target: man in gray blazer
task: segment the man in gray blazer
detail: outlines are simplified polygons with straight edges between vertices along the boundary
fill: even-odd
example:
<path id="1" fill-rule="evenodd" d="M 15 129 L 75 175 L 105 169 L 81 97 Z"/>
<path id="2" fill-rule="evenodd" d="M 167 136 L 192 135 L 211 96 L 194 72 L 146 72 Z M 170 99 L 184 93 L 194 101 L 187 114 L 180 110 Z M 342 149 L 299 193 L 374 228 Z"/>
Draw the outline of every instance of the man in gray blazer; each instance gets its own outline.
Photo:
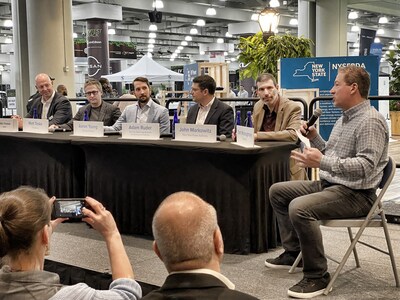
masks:
<path id="1" fill-rule="evenodd" d="M 35 85 L 37 89 L 41 96 L 36 98 L 32 101 L 32 105 L 30 106 L 30 110 L 25 117 L 28 118 L 49 119 L 49 125 L 56 124 L 61 124 L 69 121 L 72 117 L 72 110 L 71 105 L 68 99 L 64 96 L 58 93 L 54 90 L 50 75 L 42 73 L 35 76 Z M 11 117 L 18 119 L 18 124 L 20 129 L 22 129 L 23 124 L 21 116 L 16 115 Z"/>
<path id="2" fill-rule="evenodd" d="M 213 206 L 209 204 L 195 194 L 188 192 L 177 192 L 167 197 L 160 205 L 154 214 L 152 226 L 154 238 L 153 249 L 164 264 L 169 274 L 161 288 L 146 295 L 142 299 L 207 299 L 254 300 L 258 298 L 235 290 L 235 286 L 228 278 L 221 274 L 220 266 L 222 261 L 224 250 L 223 238 L 217 222 L 217 213 Z"/>
<path id="3" fill-rule="evenodd" d="M 151 91 L 148 79 L 144 77 L 138 77 L 133 81 L 134 91 L 135 95 L 138 101 L 134 104 L 130 105 L 126 107 L 117 121 L 111 126 L 105 126 L 104 128 L 105 132 L 120 131 L 122 128 L 122 123 L 160 123 L 160 134 L 170 134 L 170 123 L 168 109 L 154 102 L 150 97 Z"/>
<path id="4" fill-rule="evenodd" d="M 188 112 L 186 123 L 191 124 L 210 124 L 217 125 L 217 135 L 223 134 L 230 138 L 234 124 L 234 118 L 233 109 L 228 105 L 215 98 L 214 94 L 216 89 L 216 82 L 210 75 L 201 75 L 194 78 L 191 91 L 192 96 L 196 104 L 191 107 Z"/>
<path id="5" fill-rule="evenodd" d="M 53 131 L 57 128 L 65 129 L 63 130 L 68 131 L 73 130 L 73 121 L 82 121 L 86 119 L 88 121 L 102 121 L 104 124 L 104 126 L 108 126 L 112 125 L 117 121 L 121 114 L 121 112 L 119 108 L 102 100 L 102 87 L 99 81 L 95 79 L 89 79 L 85 82 L 84 87 L 85 95 L 89 103 L 86 105 L 80 108 L 72 120 L 64 124 L 54 124 L 49 126 L 49 131 Z"/>

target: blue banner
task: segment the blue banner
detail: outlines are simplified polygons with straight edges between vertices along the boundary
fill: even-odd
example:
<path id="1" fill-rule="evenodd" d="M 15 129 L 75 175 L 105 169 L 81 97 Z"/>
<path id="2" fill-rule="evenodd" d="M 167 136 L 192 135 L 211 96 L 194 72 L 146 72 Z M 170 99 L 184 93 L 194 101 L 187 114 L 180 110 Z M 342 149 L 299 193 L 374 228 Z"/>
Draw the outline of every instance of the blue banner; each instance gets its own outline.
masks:
<path id="1" fill-rule="evenodd" d="M 318 88 L 320 96 L 331 96 L 330 91 L 334 84 L 338 69 L 343 66 L 353 64 L 364 68 L 370 73 L 371 81 L 370 96 L 378 95 L 379 56 L 371 55 L 369 56 L 333 57 L 296 58 L 285 58 L 281 59 L 281 65 L 280 82 L 281 88 L 288 89 L 299 89 Z M 325 101 L 320 101 L 319 105 L 323 113 L 319 120 L 319 131 L 322 137 L 326 140 L 328 139 L 333 126 L 342 113 L 341 109 L 335 108 L 331 102 Z M 373 106 L 377 106 L 377 103 Z"/>
<path id="2" fill-rule="evenodd" d="M 189 91 L 191 90 L 192 82 L 194 78 L 198 75 L 198 63 L 194 63 L 192 64 L 184 65 L 184 70 L 183 68 L 184 76 L 184 84 L 183 89 Z"/>

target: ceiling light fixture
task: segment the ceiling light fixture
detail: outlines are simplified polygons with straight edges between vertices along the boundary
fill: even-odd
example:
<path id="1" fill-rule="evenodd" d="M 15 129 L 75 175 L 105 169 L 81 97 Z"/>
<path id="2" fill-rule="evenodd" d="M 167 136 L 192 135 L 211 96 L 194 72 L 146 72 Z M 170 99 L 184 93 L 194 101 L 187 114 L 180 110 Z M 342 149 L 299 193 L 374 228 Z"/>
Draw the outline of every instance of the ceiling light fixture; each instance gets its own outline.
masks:
<path id="1" fill-rule="evenodd" d="M 384 29 L 380 28 L 379 28 L 376 33 L 376 34 L 383 35 L 385 33 Z"/>
<path id="2" fill-rule="evenodd" d="M 6 37 L 4 43 L 8 44 L 12 44 L 13 42 L 11 38 L 10 37 Z"/>
<path id="3" fill-rule="evenodd" d="M 155 39 L 152 39 L 152 38 L 148 40 L 149 45 L 150 44 L 154 44 L 155 43 Z"/>
<path id="4" fill-rule="evenodd" d="M 274 8 L 275 7 L 279 7 L 280 5 L 280 4 L 279 0 L 271 0 L 269 3 L 270 7 Z"/>
<path id="5" fill-rule="evenodd" d="M 388 23 L 388 18 L 384 16 L 383 16 L 379 18 L 378 23 L 380 24 L 384 24 Z"/>
<path id="6" fill-rule="evenodd" d="M 205 51 L 200 51 L 199 54 L 201 55 L 205 55 Z"/>
<path id="7" fill-rule="evenodd" d="M 148 44 L 148 49 L 153 49 L 154 48 L 154 44 Z"/>
<path id="8" fill-rule="evenodd" d="M 182 41 L 181 44 L 183 46 L 187 46 L 188 44 L 188 42 L 186 41 Z"/>
<path id="9" fill-rule="evenodd" d="M 182 46 L 178 46 L 177 49 L 182 50 L 185 48 Z"/>
<path id="10" fill-rule="evenodd" d="M 289 24 L 294 26 L 298 25 L 298 20 L 296 18 L 292 18 L 291 20 L 290 18 Z"/>
<path id="11" fill-rule="evenodd" d="M 377 37 L 375 37 L 374 42 L 375 43 L 380 43 L 380 39 Z"/>
<path id="12" fill-rule="evenodd" d="M 5 20 L 4 23 L 4 27 L 10 28 L 13 27 L 13 23 L 12 20 Z"/>
<path id="13" fill-rule="evenodd" d="M 218 44 L 220 44 L 224 43 L 224 39 L 222 38 L 218 38 L 217 41 Z"/>
<path id="14" fill-rule="evenodd" d="M 190 30 L 190 34 L 193 35 L 199 34 L 198 33 L 198 32 L 197 28 L 191 28 Z"/>
<path id="15" fill-rule="evenodd" d="M 360 27 L 356 25 L 354 25 L 351 27 L 351 31 L 354 32 L 359 32 L 360 31 Z"/>
<path id="16" fill-rule="evenodd" d="M 205 22 L 203 19 L 199 19 L 196 21 L 196 25 L 200 27 L 205 26 L 206 23 Z"/>
<path id="17" fill-rule="evenodd" d="M 152 7 L 158 9 L 164 8 L 164 5 L 162 0 L 154 0 L 153 3 Z"/>
<path id="18" fill-rule="evenodd" d="M 254 21 L 258 21 L 258 18 L 259 14 L 257 13 L 253 13 L 251 16 L 251 20 Z"/>
<path id="19" fill-rule="evenodd" d="M 78 34 L 74 32 L 73 33 L 73 37 L 74 39 L 78 37 Z"/>
<path id="20" fill-rule="evenodd" d="M 113 28 L 109 28 L 108 30 L 108 34 L 111 35 L 115 35 L 116 33 L 115 29 Z"/>
<path id="21" fill-rule="evenodd" d="M 185 36 L 185 41 L 192 41 L 192 37 L 188 35 L 189 36 Z"/>
<path id="22" fill-rule="evenodd" d="M 149 38 L 153 38 L 153 39 L 157 37 L 155 36 L 157 36 L 155 32 L 150 32 L 149 34 Z"/>
<path id="23" fill-rule="evenodd" d="M 274 35 L 279 23 L 280 15 L 275 9 L 267 8 L 265 8 L 260 12 L 258 21 L 261 29 L 263 33 L 263 39 L 265 43 L 267 41 L 269 37 Z"/>
<path id="24" fill-rule="evenodd" d="M 230 38 L 234 37 L 231 35 L 233 34 L 231 34 L 228 32 L 226 32 L 225 35 L 225 37 Z"/>
<path id="25" fill-rule="evenodd" d="M 206 10 L 206 15 L 210 16 L 214 16 L 216 15 L 216 11 L 215 8 L 213 8 L 212 6 L 210 7 Z"/>
<path id="26" fill-rule="evenodd" d="M 351 11 L 348 15 L 348 19 L 353 20 L 358 18 L 359 16 L 358 17 L 358 12 L 354 11 Z"/>
<path id="27" fill-rule="evenodd" d="M 149 30 L 152 31 L 157 31 L 158 27 L 157 29 L 157 25 L 153 24 L 152 23 L 149 27 Z"/>

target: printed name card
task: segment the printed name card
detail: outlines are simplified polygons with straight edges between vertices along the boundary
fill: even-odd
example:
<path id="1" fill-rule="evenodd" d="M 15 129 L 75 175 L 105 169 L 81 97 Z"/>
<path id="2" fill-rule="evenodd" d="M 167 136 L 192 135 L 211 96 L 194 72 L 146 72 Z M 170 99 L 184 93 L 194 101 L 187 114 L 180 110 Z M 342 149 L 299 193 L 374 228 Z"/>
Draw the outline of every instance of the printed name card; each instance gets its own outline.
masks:
<path id="1" fill-rule="evenodd" d="M 254 144 L 254 128 L 250 127 L 240 126 L 238 125 L 236 128 L 236 138 L 237 142 L 235 144 L 243 147 L 250 148 L 259 147 L 255 145 Z"/>
<path id="2" fill-rule="evenodd" d="M 136 139 L 155 140 L 159 140 L 160 138 L 160 127 L 159 123 L 122 123 L 122 139 Z"/>
<path id="3" fill-rule="evenodd" d="M 18 120 L 16 119 L 4 118 L 0 118 L 0 132 L 18 132 Z"/>
<path id="4" fill-rule="evenodd" d="M 205 125 L 187 124 L 183 124 L 177 123 L 179 124 L 175 124 L 175 140 L 182 141 L 200 142 L 211 143 L 216 143 L 216 125 Z"/>
<path id="5" fill-rule="evenodd" d="M 104 128 L 103 122 L 91 121 L 73 121 L 73 135 L 76 136 L 97 137 L 103 137 L 104 135 Z"/>
<path id="6" fill-rule="evenodd" d="M 48 129 L 49 125 L 49 121 L 46 119 L 37 119 L 27 118 L 23 118 L 23 131 L 26 132 L 43 134 L 47 134 L 49 133 Z"/>

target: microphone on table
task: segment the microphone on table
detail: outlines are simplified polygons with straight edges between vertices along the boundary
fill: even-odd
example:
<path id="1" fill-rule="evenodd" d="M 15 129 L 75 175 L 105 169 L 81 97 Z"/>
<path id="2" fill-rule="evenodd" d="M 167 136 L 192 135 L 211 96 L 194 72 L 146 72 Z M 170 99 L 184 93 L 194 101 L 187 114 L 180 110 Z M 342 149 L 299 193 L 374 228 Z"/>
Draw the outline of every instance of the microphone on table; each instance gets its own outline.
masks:
<path id="1" fill-rule="evenodd" d="M 306 134 L 309 132 L 309 127 L 313 126 L 318 119 L 322 114 L 322 110 L 320 108 L 316 108 L 313 113 L 313 114 L 309 119 L 306 124 L 307 125 Z"/>
<path id="2" fill-rule="evenodd" d="M 218 136 L 217 134 L 217 141 L 225 141 L 226 139 L 226 135 L 225 134 L 222 134 Z"/>

